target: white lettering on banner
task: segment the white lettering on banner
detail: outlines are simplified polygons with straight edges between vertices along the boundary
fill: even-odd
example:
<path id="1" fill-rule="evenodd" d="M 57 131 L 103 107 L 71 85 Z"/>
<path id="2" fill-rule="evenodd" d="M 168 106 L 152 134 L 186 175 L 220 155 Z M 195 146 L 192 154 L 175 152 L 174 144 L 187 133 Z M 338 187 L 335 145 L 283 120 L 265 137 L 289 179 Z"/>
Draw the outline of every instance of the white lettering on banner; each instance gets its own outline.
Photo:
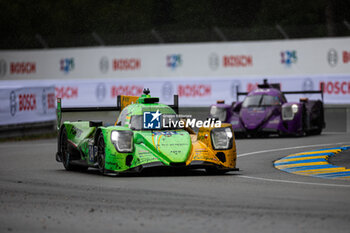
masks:
<path id="1" fill-rule="evenodd" d="M 64 86 L 60 86 L 62 87 L 57 87 L 55 88 L 56 94 L 56 98 L 69 99 L 74 98 L 78 98 L 78 87 Z"/>
<path id="2" fill-rule="evenodd" d="M 111 97 L 114 98 L 118 96 L 119 95 L 125 95 L 136 96 L 140 96 L 143 92 L 143 86 L 131 85 L 120 85 L 118 86 L 112 86 L 111 89 Z"/>
<path id="3" fill-rule="evenodd" d="M 178 93 L 179 97 L 199 97 L 210 96 L 211 94 L 211 85 L 178 85 Z"/>

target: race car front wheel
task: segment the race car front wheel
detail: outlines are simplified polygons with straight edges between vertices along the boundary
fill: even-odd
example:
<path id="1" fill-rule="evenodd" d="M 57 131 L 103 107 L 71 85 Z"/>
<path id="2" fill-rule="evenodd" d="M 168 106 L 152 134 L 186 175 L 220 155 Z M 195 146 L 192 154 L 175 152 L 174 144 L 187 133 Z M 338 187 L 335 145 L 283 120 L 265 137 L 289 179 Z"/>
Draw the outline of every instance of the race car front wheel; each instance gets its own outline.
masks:
<path id="1" fill-rule="evenodd" d="M 105 174 L 105 145 L 104 138 L 102 132 L 101 132 L 98 138 L 97 142 L 98 152 L 97 159 L 98 167 L 99 171 L 103 174 Z"/>
<path id="2" fill-rule="evenodd" d="M 65 128 L 62 128 L 60 136 L 60 154 L 61 152 L 63 166 L 64 166 L 66 170 L 73 171 L 82 171 L 87 169 L 87 167 L 80 166 L 72 164 L 72 154 L 68 147 L 68 142 L 67 133 Z"/>

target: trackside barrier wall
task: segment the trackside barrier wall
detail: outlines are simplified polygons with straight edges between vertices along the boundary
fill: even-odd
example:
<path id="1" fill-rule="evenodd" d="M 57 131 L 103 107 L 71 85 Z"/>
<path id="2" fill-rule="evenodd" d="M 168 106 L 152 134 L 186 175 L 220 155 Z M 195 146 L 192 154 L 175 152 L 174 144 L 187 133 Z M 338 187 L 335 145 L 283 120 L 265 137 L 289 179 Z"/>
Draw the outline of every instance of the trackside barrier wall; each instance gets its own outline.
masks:
<path id="1" fill-rule="evenodd" d="M 29 87 L 13 86 L 11 87 L 1 86 L 0 91 L 0 126 L 9 125 L 14 125 L 28 123 L 32 123 L 53 121 L 56 119 L 55 112 L 55 90 L 53 86 L 45 86 Z"/>
<path id="2" fill-rule="evenodd" d="M 220 99 L 230 103 L 236 99 L 236 90 L 247 92 L 251 90 L 266 77 L 271 82 L 280 83 L 283 91 L 318 90 L 324 84 L 324 103 L 335 105 L 341 104 L 350 105 L 350 37 L 341 38 L 304 39 L 277 41 L 201 43 L 162 45 L 124 46 L 59 49 L 8 51 L 0 51 L 0 84 L 1 90 L 5 87 L 16 87 L 55 86 L 55 97 L 60 97 L 64 107 L 89 106 L 115 106 L 117 95 L 140 95 L 144 87 L 151 88 L 151 95 L 159 96 L 161 102 L 171 104 L 173 94 L 178 94 L 180 107 L 206 107 Z M 6 116 L 14 110 L 10 91 L 1 91 L 1 124 L 10 124 L 22 121 L 35 121 L 39 119 L 45 120 L 43 113 L 39 114 L 41 103 L 38 93 L 36 103 L 37 109 L 29 112 L 30 116 L 21 115 L 25 111 L 18 111 L 13 119 Z M 286 97 L 290 101 L 298 101 L 299 97 L 320 98 L 319 94 L 303 96 L 291 95 Z M 30 97 L 25 100 L 30 102 Z"/>
<path id="3" fill-rule="evenodd" d="M 64 49 L 5 51 L 0 51 L 0 80 L 7 82 L 16 80 L 22 85 L 38 85 L 33 80 L 46 85 L 56 85 L 56 96 L 60 97 L 68 106 L 89 105 L 110 105 L 115 103 L 114 98 L 119 94 L 140 94 L 142 87 L 151 87 L 151 94 L 160 96 L 162 101 L 167 103 L 172 95 L 178 93 L 182 106 L 206 106 L 220 99 L 230 101 L 235 98 L 236 85 L 243 92 L 249 91 L 254 88 L 256 84 L 267 78 L 272 82 L 280 82 L 283 91 L 308 90 L 318 90 L 324 82 L 325 104 L 350 104 L 350 37 L 335 38 L 261 41 L 255 42 L 231 42 L 128 46 L 99 47 Z"/>

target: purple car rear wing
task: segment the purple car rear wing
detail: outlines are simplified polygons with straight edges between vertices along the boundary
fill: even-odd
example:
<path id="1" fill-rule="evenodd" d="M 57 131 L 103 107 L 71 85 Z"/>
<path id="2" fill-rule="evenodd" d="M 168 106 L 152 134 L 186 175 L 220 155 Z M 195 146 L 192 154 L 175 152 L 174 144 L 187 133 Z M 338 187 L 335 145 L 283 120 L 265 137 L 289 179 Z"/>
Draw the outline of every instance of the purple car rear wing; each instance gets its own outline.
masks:
<path id="1" fill-rule="evenodd" d="M 320 90 L 316 90 L 300 91 L 281 91 L 282 94 L 319 94 L 321 95 L 322 103 L 324 99 L 323 92 L 324 88 L 324 84 L 322 82 Z M 280 85 L 278 84 L 268 84 L 266 79 L 265 81 L 264 79 L 264 84 L 258 85 L 259 88 L 274 88 L 280 90 Z M 236 93 L 237 93 L 236 97 L 237 101 L 239 100 L 239 96 L 249 95 L 249 92 L 239 92 L 238 87 L 237 85 L 236 87 Z"/>

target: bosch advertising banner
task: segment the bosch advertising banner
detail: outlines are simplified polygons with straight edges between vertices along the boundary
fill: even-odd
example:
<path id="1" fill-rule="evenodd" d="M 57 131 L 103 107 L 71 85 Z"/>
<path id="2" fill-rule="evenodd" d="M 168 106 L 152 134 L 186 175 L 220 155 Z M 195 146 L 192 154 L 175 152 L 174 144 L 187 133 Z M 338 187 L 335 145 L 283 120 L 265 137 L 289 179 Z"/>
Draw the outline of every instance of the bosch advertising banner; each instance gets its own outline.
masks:
<path id="1" fill-rule="evenodd" d="M 92 79 L 110 79 L 139 78 L 145 80 L 159 78 L 193 78 L 198 77 L 205 79 L 251 76 L 278 76 L 282 78 L 289 76 L 324 75 L 337 75 L 350 74 L 350 37 L 335 38 L 305 39 L 262 41 L 236 42 L 147 45 L 102 47 L 63 49 L 0 51 L 0 80 L 44 80 L 49 79 L 53 80 Z"/>
<path id="2" fill-rule="evenodd" d="M 51 121 L 56 119 L 55 110 L 55 90 L 53 86 L 37 87 L 21 87 L 7 86 L 1 85 L 0 92 L 0 125 L 22 124 L 23 123 L 40 122 Z"/>
<path id="3" fill-rule="evenodd" d="M 227 104 L 236 101 L 236 96 L 237 89 L 241 92 L 248 92 L 257 87 L 257 84 L 262 83 L 265 78 L 271 83 L 279 83 L 281 87 L 282 91 L 299 91 L 320 90 L 323 83 L 324 104 L 350 104 L 350 75 L 325 75 L 323 76 L 299 76 L 279 77 L 275 76 L 253 77 L 215 78 L 211 79 L 191 78 L 179 78 L 175 80 L 170 78 L 154 79 L 145 80 L 143 79 L 130 79 L 126 80 L 104 79 L 67 80 L 23 81 L 1 81 L 0 85 L 29 85 L 55 85 L 55 98 L 62 98 L 62 107 L 97 106 L 115 106 L 117 102 L 117 95 L 125 95 L 140 96 L 145 88 L 149 88 L 152 96 L 160 97 L 161 102 L 167 104 L 172 104 L 174 93 L 179 96 L 180 106 L 187 107 L 200 106 L 204 107 L 214 103 L 218 100 L 225 100 Z M 321 94 L 298 94 L 296 95 L 287 95 L 286 98 L 290 101 L 298 101 L 302 97 L 313 99 L 321 99 Z M 244 96 L 239 99 L 243 100 Z"/>

